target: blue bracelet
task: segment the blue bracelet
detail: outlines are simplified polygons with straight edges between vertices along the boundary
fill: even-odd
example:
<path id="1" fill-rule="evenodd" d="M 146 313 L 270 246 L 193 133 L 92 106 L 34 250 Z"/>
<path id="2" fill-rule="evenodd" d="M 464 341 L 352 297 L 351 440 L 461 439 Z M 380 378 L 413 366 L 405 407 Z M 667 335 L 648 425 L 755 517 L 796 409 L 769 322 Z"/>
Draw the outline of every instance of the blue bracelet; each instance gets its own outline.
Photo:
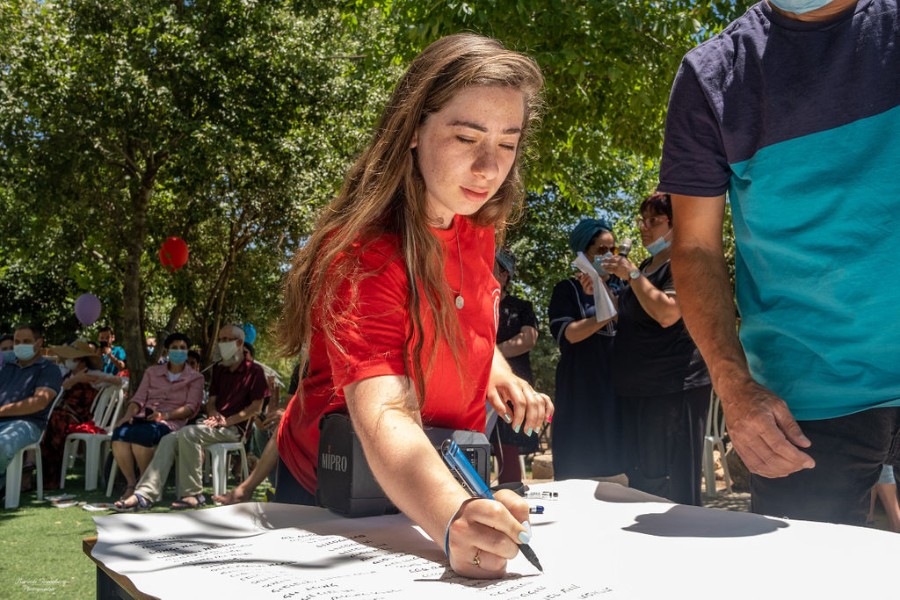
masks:
<path id="1" fill-rule="evenodd" d="M 452 523 L 456 517 L 456 513 L 449 521 L 445 530 L 444 547 L 445 554 L 449 562 L 450 559 L 450 550 L 449 545 L 450 531 L 450 527 Z"/>

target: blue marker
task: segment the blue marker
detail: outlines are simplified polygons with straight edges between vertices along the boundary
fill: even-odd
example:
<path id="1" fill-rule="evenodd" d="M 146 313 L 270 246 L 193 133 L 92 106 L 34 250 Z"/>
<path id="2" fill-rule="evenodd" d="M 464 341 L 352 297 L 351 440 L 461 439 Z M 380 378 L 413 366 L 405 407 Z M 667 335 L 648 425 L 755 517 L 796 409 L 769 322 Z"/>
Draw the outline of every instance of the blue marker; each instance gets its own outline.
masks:
<path id="1" fill-rule="evenodd" d="M 441 447 L 441 453 L 445 461 L 467 490 L 473 496 L 493 500 L 493 495 L 490 489 L 471 464 L 456 442 L 451 440 L 445 440 Z M 528 544 L 520 544 L 520 550 L 530 563 L 542 572 L 542 567 L 534 552 Z"/>

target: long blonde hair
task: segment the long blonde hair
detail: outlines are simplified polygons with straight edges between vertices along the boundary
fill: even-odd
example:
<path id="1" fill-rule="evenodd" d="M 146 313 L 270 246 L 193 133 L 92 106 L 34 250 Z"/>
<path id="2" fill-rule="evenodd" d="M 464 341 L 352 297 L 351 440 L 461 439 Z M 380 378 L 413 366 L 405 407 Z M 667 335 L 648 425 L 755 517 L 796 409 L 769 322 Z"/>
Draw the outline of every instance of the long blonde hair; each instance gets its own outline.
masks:
<path id="1" fill-rule="evenodd" d="M 420 361 L 412 361 L 410 355 L 419 357 L 424 346 L 421 317 L 423 301 L 427 304 L 438 338 L 450 340 L 455 359 L 459 345 L 457 317 L 445 279 L 440 242 L 429 229 L 433 224 L 426 213 L 425 188 L 411 145 L 415 132 L 428 116 L 441 110 L 461 89 L 481 85 L 510 87 L 524 92 L 525 116 L 515 162 L 495 196 L 470 218 L 476 225 L 495 225 L 498 241 L 502 241 L 507 222 L 521 210 L 524 193 L 519 164 L 530 132 L 538 119 L 543 78 L 538 65 L 527 56 L 505 49 L 497 40 L 473 34 L 457 34 L 442 38 L 429 45 L 412 63 L 399 82 L 383 112 L 369 144 L 350 169 L 339 194 L 324 209 L 308 242 L 296 252 L 284 284 L 284 303 L 277 336 L 285 356 L 302 356 L 312 335 L 314 309 L 324 311 L 321 320 L 324 335 L 334 344 L 336 327 L 352 326 L 335 307 L 340 284 L 347 280 L 354 282 L 373 274 L 360 272 L 356 260 L 335 260 L 355 245 L 388 233 L 397 235 L 406 269 L 411 321 L 406 332 L 407 344 L 404 358 L 408 373 L 413 373 L 420 404 L 424 401 L 424 373 Z M 342 298 L 345 312 L 357 300 Z M 412 353 L 406 352 L 410 342 L 415 345 Z"/>

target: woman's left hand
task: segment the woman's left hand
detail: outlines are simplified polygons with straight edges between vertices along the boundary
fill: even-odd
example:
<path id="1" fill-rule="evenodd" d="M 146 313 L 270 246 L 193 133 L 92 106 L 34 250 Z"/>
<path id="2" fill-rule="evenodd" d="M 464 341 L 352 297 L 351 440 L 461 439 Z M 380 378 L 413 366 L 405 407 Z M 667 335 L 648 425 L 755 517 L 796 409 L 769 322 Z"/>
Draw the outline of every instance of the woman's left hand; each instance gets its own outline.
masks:
<path id="1" fill-rule="evenodd" d="M 624 280 L 628 279 L 629 273 L 637 268 L 627 257 L 616 255 L 603 259 L 601 265 L 606 271 L 615 275 Z"/>
<path id="2" fill-rule="evenodd" d="M 538 392 L 525 380 L 515 375 L 501 354 L 497 350 L 492 367 L 487 392 L 487 399 L 501 418 L 508 422 L 516 433 L 523 428 L 527 435 L 540 430 L 544 424 L 551 421 L 554 407 L 548 395 Z"/>

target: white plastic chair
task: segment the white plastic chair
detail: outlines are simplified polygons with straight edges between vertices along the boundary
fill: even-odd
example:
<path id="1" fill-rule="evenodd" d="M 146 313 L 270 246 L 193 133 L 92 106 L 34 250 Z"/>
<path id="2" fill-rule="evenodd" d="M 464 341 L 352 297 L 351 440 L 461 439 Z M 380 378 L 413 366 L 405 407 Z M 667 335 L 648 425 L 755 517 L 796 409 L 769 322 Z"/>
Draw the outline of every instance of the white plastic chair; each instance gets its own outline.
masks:
<path id="1" fill-rule="evenodd" d="M 119 418 L 124 402 L 124 389 L 119 386 L 109 386 L 100 391 L 94 405 L 93 418 L 96 425 L 105 430 L 106 434 L 72 433 L 66 437 L 63 455 L 60 482 L 60 489 L 64 489 L 67 471 L 74 463 L 79 442 L 85 442 L 85 491 L 90 491 L 97 488 L 102 461 L 104 443 L 107 447 L 111 443 L 112 427 Z"/>
<path id="2" fill-rule="evenodd" d="M 35 450 L 35 472 L 37 491 L 37 501 L 43 500 L 43 483 L 42 460 L 40 448 L 46 429 L 46 427 L 38 442 L 26 446 L 19 450 L 7 466 L 5 488 L 5 509 L 12 509 L 17 508 L 20 502 L 22 478 L 22 472 L 24 464 L 24 452 L 31 450 Z M 63 396 L 62 389 L 53 400 L 49 414 L 53 413 Z"/>
<path id="3" fill-rule="evenodd" d="M 719 415 L 721 408 L 721 402 L 714 390 L 711 397 L 704 439 L 703 458 L 703 473 L 705 484 L 705 494 L 710 495 L 716 495 L 716 488 L 714 450 L 719 451 L 724 473 L 724 480 L 728 494 L 732 492 L 732 482 L 726 458 L 723 437 L 725 433 L 725 424 L 720 425 Z"/>
<path id="4" fill-rule="evenodd" d="M 226 493 L 227 489 L 228 461 L 228 455 L 233 452 L 238 452 L 240 456 L 243 480 L 248 478 L 249 474 L 248 464 L 244 442 L 238 441 L 236 442 L 222 442 L 209 444 L 203 447 L 210 460 L 213 490 L 215 495 L 222 495 Z"/>

